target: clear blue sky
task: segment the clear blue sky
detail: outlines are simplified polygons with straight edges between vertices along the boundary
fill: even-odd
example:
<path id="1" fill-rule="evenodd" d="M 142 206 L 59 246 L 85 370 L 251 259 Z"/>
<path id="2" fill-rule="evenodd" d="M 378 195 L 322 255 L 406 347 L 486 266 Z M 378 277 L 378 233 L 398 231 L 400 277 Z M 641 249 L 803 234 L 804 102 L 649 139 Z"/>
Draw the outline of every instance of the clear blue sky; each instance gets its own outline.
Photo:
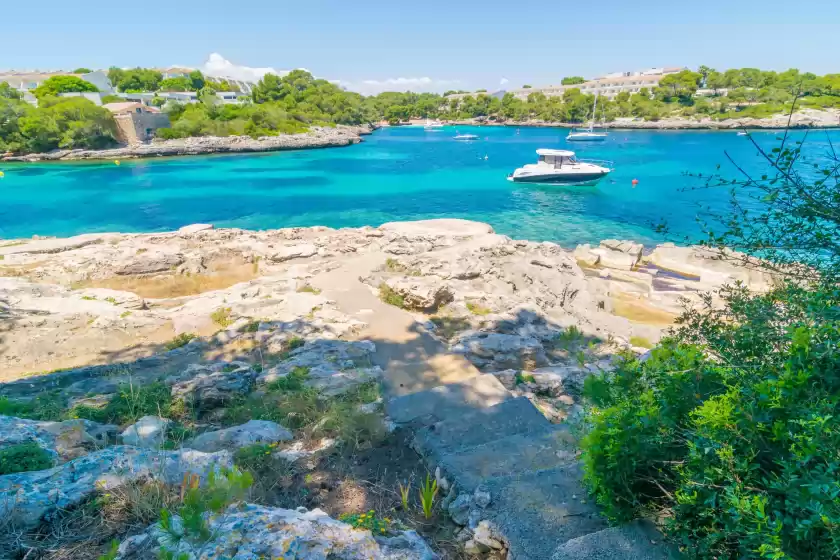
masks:
<path id="1" fill-rule="evenodd" d="M 779 70 L 794 67 L 819 73 L 840 72 L 840 0 L 785 2 L 778 0 L 702 0 L 689 3 L 659 0 L 623 0 L 518 2 L 493 0 L 427 0 L 420 2 L 369 0 L 344 1 L 328 0 L 185 0 L 146 2 L 40 0 L 36 2 L 1 0 L 3 25 L 0 34 L 0 69 L 71 69 L 75 67 L 202 65 L 212 51 L 239 65 L 285 69 L 305 67 L 316 75 L 356 86 L 367 81 L 383 82 L 401 77 L 410 79 L 431 78 L 425 88 L 497 89 L 503 77 L 509 80 L 508 87 L 554 83 L 567 74 L 588 76 L 655 66 L 708 65 L 719 69 L 748 66 Z M 370 90 L 382 86 L 368 83 Z"/>

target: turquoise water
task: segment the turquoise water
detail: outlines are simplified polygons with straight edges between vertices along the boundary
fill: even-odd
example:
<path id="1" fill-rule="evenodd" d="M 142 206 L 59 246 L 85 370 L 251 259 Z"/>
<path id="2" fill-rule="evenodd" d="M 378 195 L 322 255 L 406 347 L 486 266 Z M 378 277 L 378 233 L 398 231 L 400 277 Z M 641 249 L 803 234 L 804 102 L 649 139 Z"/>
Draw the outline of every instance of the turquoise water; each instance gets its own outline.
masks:
<path id="1" fill-rule="evenodd" d="M 252 155 L 226 155 L 178 158 L 94 163 L 0 164 L 6 178 L 0 179 L 0 238 L 112 231 L 130 232 L 171 230 L 195 222 L 255 229 L 319 225 L 335 227 L 378 225 L 387 221 L 447 217 L 458 217 L 488 222 L 499 232 L 518 238 L 555 241 L 566 246 L 613 237 L 649 242 L 661 239 L 650 226 L 666 218 L 675 235 L 695 234 L 698 203 L 722 209 L 727 203 L 726 193 L 719 190 L 682 191 L 701 182 L 683 173 L 710 173 L 720 164 L 734 177 L 736 171 L 726 163 L 725 151 L 749 170 L 759 170 L 755 148 L 733 132 L 665 131 L 614 131 L 605 143 L 572 146 L 579 156 L 614 160 L 616 171 L 596 187 L 535 186 L 510 183 L 505 177 L 518 166 L 536 161 L 536 148 L 568 148 L 564 130 L 490 127 L 458 127 L 457 132 L 479 134 L 480 142 L 454 142 L 454 126 L 432 133 L 416 127 L 384 128 L 354 147 Z M 811 132 L 807 142 L 809 157 L 820 157 L 828 147 L 826 132 Z M 769 148 L 775 144 L 778 132 L 756 132 L 759 143 Z M 840 131 L 829 132 L 835 144 L 840 143 Z"/>

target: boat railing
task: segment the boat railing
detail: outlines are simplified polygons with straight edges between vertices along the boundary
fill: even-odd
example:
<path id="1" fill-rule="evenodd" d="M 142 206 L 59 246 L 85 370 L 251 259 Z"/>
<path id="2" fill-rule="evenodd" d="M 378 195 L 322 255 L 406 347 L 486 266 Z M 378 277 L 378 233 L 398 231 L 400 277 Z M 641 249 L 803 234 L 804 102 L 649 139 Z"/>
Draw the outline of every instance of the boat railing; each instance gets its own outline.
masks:
<path id="1" fill-rule="evenodd" d="M 610 160 L 597 159 L 589 158 L 577 158 L 576 161 L 582 163 L 587 163 L 601 166 L 610 169 L 614 169 L 614 161 Z"/>

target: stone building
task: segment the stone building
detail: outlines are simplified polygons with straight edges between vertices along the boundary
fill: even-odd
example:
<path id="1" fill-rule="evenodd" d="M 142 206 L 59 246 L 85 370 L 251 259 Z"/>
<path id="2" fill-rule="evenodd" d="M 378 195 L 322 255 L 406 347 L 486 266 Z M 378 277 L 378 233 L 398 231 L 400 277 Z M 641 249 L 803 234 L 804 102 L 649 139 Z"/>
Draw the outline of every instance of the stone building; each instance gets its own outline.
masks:
<path id="1" fill-rule="evenodd" d="M 125 144 L 135 144 L 148 141 L 155 137 L 157 130 L 161 128 L 168 128 L 170 124 L 169 117 L 156 108 L 146 106 L 138 102 L 123 102 L 119 103 L 110 103 L 102 106 L 112 112 L 117 125 L 117 140 Z"/>

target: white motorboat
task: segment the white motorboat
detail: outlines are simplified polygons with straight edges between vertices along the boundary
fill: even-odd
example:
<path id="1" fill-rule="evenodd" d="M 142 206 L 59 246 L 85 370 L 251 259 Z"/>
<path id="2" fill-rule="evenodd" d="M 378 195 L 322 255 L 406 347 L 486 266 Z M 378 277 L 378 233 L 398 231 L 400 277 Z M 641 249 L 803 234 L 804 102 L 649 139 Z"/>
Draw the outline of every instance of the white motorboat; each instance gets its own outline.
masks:
<path id="1" fill-rule="evenodd" d="M 471 134 L 458 134 L 452 138 L 456 140 L 467 141 L 471 141 L 479 139 L 479 136 Z"/>
<path id="2" fill-rule="evenodd" d="M 443 128 L 444 124 L 437 120 L 429 120 L 428 118 L 424 126 L 425 131 L 426 130 L 432 130 L 436 129 Z"/>
<path id="3" fill-rule="evenodd" d="M 572 129 L 567 137 L 567 141 L 605 141 L 607 137 L 607 132 L 596 132 L 594 129 L 594 125 L 596 114 L 598 91 L 596 91 L 593 107 L 592 119 L 588 128 L 583 130 Z"/>
<path id="4" fill-rule="evenodd" d="M 738 133 L 737 131 L 737 136 L 748 136 L 748 133 L 745 131 L 739 131 Z"/>
<path id="5" fill-rule="evenodd" d="M 549 149 L 538 149 L 537 153 L 539 157 L 537 164 L 529 164 L 517 169 L 507 179 L 514 182 L 543 183 L 566 185 L 595 185 L 612 171 L 612 162 L 597 160 L 578 160 L 573 151 Z"/>

